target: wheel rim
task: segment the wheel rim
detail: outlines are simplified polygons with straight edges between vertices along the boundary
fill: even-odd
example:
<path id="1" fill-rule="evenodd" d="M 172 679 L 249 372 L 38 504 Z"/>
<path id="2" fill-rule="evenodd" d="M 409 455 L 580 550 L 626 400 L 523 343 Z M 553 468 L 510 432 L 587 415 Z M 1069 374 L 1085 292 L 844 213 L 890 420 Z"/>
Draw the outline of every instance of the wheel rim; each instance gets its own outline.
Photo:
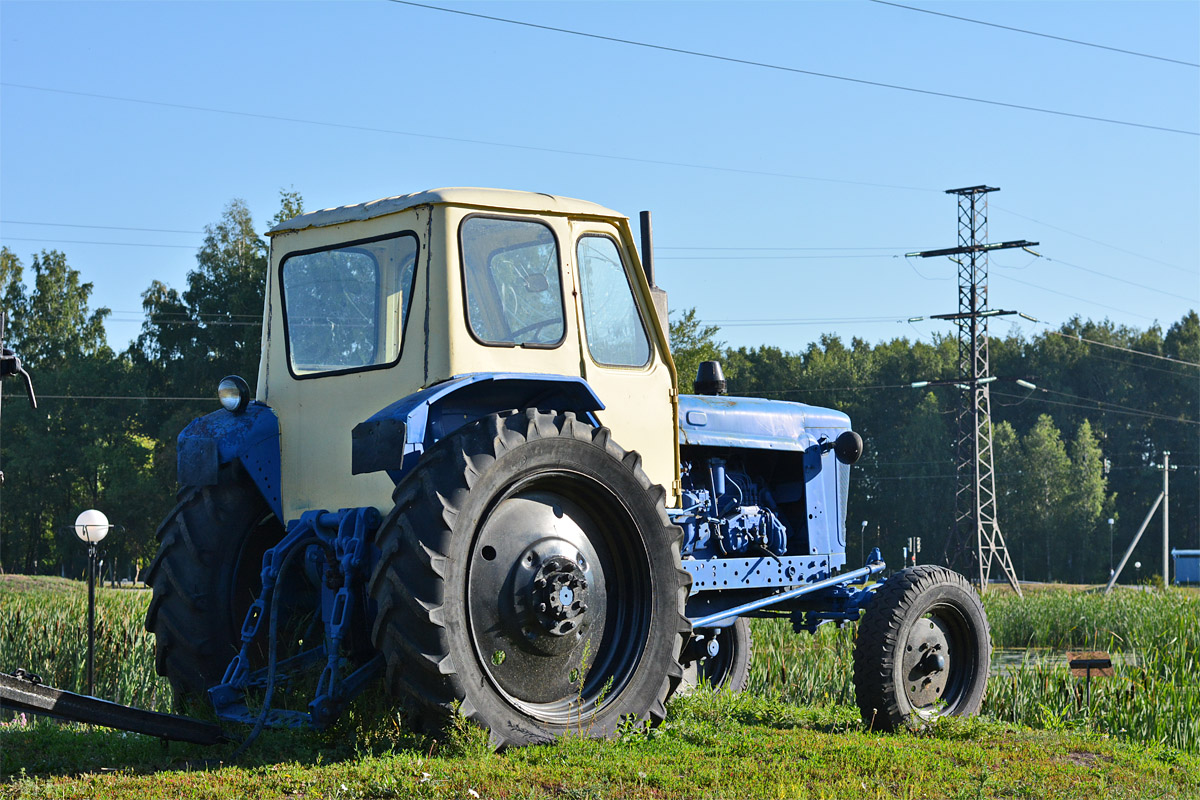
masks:
<path id="1" fill-rule="evenodd" d="M 535 476 L 514 485 L 496 502 L 479 527 L 470 554 L 467 585 L 467 608 L 475 654 L 490 683 L 517 709 L 546 724 L 565 725 L 603 709 L 619 695 L 636 668 L 648 637 L 652 602 L 647 557 L 631 515 L 619 498 L 603 485 L 583 475 L 556 473 Z"/>
<path id="2" fill-rule="evenodd" d="M 706 683 L 714 689 L 722 688 L 729 682 L 736 654 L 736 636 L 731 627 L 723 631 L 716 629 L 706 631 L 707 637 L 700 650 L 705 654 L 696 660 L 696 675 L 697 683 Z M 716 655 L 709 655 L 708 645 L 714 641 L 718 647 Z"/>
<path id="3" fill-rule="evenodd" d="M 934 605 L 911 626 L 906 637 L 902 653 L 900 677 L 903 682 L 902 691 L 912 709 L 924 718 L 953 714 L 966 695 L 975 675 L 976 667 L 972 652 L 969 626 L 965 617 L 957 608 L 949 605 Z"/>

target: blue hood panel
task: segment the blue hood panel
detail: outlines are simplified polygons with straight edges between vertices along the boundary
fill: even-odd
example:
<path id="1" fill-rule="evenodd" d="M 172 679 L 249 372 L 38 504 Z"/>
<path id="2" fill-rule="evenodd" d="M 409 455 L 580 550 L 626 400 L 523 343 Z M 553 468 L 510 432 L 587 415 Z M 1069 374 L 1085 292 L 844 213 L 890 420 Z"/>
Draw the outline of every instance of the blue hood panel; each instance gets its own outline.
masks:
<path id="1" fill-rule="evenodd" d="M 830 431 L 850 430 L 850 420 L 846 414 L 834 410 L 800 403 L 751 398 L 715 396 L 681 395 L 679 399 L 680 445 L 691 445 L 796 451 L 803 451 L 812 446 L 820 435 L 830 436 Z"/>

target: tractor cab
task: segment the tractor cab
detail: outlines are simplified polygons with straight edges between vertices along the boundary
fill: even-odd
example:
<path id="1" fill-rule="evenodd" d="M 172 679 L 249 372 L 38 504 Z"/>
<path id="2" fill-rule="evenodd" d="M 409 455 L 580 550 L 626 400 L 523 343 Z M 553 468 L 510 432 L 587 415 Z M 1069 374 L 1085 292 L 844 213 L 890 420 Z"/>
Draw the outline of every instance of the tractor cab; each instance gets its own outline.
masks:
<path id="1" fill-rule="evenodd" d="M 571 403 L 614 431 L 624 446 L 639 451 L 651 480 L 671 489 L 677 486 L 675 374 L 662 321 L 658 318 L 626 217 L 592 203 L 549 195 L 498 190 L 457 188 L 436 190 L 304 214 L 273 228 L 258 396 L 279 417 L 282 517 L 291 519 L 308 509 L 371 505 L 387 511 L 398 465 L 358 459 L 393 470 L 354 470 L 353 429 L 394 401 L 464 376 L 489 375 L 489 387 L 469 389 L 472 412 L 459 414 L 458 425 L 477 414 L 536 405 L 559 408 L 545 394 L 571 393 Z M 434 420 L 439 438 L 450 432 L 463 395 L 439 396 Z M 562 376 L 578 378 L 579 387 L 562 386 Z M 331 482 L 328 474 L 349 476 Z"/>

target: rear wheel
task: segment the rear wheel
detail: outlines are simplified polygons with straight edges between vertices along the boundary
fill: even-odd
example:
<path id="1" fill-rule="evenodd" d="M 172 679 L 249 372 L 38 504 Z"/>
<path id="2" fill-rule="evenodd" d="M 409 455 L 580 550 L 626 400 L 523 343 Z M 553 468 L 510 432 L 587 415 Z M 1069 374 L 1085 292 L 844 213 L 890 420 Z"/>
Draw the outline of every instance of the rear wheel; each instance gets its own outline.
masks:
<path id="1" fill-rule="evenodd" d="M 867 608 L 858 628 L 854 660 L 854 675 L 857 700 L 864 723 L 874 730 L 896 730 L 911 720 L 918 723 L 940 716 L 972 715 L 978 712 L 982 703 L 990 664 L 991 642 L 986 615 L 978 595 L 960 574 L 938 566 L 920 566 L 903 569 L 887 580 Z"/>
<path id="2" fill-rule="evenodd" d="M 683 674 L 678 658 L 688 624 L 683 612 L 689 577 L 680 567 L 678 529 L 665 517 L 663 489 L 649 484 L 636 453 L 627 453 L 612 442 L 608 432 L 565 414 L 528 411 L 489 416 L 452 434 L 429 451 L 395 490 L 395 507 L 377 535 L 382 556 L 369 588 L 379 608 L 372 639 L 387 661 L 387 683 L 426 728 L 443 723 L 454 708 L 490 730 L 494 746 L 542 743 L 570 731 L 600 737 L 612 734 L 625 718 L 662 720 L 666 696 Z"/>
<path id="3" fill-rule="evenodd" d="M 199 696 L 221 680 L 227 666 L 240 647 L 240 633 L 245 615 L 261 584 L 260 575 L 263 553 L 282 538 L 284 530 L 252 482 L 235 464 L 221 468 L 217 485 L 183 488 L 178 504 L 158 528 L 159 551 L 146 572 L 146 582 L 153 587 L 153 596 L 145 620 L 145 628 L 156 635 L 156 671 L 170 680 L 177 704 Z"/>

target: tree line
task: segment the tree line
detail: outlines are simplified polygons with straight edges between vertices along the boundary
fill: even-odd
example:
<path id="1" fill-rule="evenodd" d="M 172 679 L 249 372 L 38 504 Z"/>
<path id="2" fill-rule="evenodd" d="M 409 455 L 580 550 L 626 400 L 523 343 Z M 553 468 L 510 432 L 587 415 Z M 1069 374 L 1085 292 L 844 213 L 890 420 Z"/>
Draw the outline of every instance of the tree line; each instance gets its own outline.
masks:
<path id="1" fill-rule="evenodd" d="M 4 386 L 0 464 L 8 478 L 0 490 L 0 569 L 10 572 L 81 575 L 87 556 L 70 525 L 83 508 L 103 509 L 117 528 L 103 544 L 107 559 L 121 577 L 131 576 L 154 555 L 156 527 L 175 501 L 175 437 L 190 420 L 215 409 L 215 385 L 227 373 L 257 376 L 268 247 L 244 202 L 234 199 L 206 232 L 182 289 L 155 280 L 142 292 L 144 318 L 138 338 L 123 351 L 112 350 L 103 327 L 110 310 L 89 307 L 93 287 L 57 250 L 43 250 L 25 263 L 8 248 L 0 249 L 0 298 L 9 321 L 5 339 L 33 373 L 40 408 L 32 410 L 13 381 Z M 1163 450 L 1181 468 L 1171 476 L 1172 546 L 1200 548 L 1200 425 L 1200 346 L 1200 320 L 1194 310 L 1164 330 L 1158 325 L 1141 330 L 1078 318 L 1030 338 L 1016 332 L 990 340 L 993 374 L 1034 382 L 1036 391 L 1003 380 L 991 385 L 997 501 L 1000 525 L 1021 579 L 1096 583 L 1107 579 L 1111 558 L 1118 559 L 1161 488 Z M 700 360 L 721 360 L 732 394 L 801 402 L 845 410 L 866 442 L 863 458 L 852 472 L 846 546 L 852 562 L 877 545 L 894 566 L 911 536 L 923 540 L 919 563 L 942 563 L 954 517 L 956 409 L 958 390 L 951 387 L 912 388 L 912 382 L 954 378 L 959 360 L 955 338 L 935 335 L 930 343 L 899 338 L 874 344 L 827 335 L 797 353 L 770 346 L 731 348 L 719 341 L 720 331 L 686 309 L 670 322 L 671 343 L 685 393 Z M 1137 549 L 1145 577 L 1158 570 L 1161 542 L 1156 527 Z M 287 190 L 272 223 L 303 211 L 300 194 Z"/>

